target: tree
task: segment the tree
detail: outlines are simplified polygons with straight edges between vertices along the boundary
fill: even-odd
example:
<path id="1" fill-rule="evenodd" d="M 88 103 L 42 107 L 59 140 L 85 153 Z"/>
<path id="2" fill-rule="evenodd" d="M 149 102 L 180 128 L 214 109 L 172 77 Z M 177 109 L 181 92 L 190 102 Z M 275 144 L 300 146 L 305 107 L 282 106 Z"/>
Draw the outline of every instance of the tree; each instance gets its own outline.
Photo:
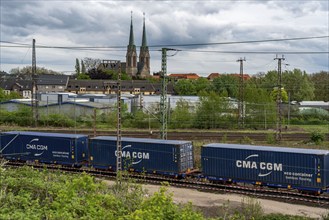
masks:
<path id="1" fill-rule="evenodd" d="M 81 60 L 81 73 L 84 74 L 86 73 L 86 68 L 83 60 Z"/>
<path id="2" fill-rule="evenodd" d="M 13 99 L 21 98 L 21 95 L 17 92 L 10 92 L 10 94 L 6 94 L 2 88 L 0 88 L 0 102 L 7 101 Z"/>
<path id="3" fill-rule="evenodd" d="M 253 76 L 245 85 L 244 95 L 245 115 L 245 126 L 251 128 L 257 129 L 260 128 L 264 128 L 273 127 L 276 119 L 276 104 L 275 102 L 276 98 L 272 99 L 267 89 L 267 88 L 260 87 L 259 77 L 254 78 Z M 265 78 L 260 77 L 263 79 Z"/>
<path id="4" fill-rule="evenodd" d="M 111 70 L 97 70 L 95 67 L 94 69 L 90 69 L 88 72 L 89 77 L 92 79 L 113 79 L 113 71 Z"/>
<path id="5" fill-rule="evenodd" d="M 178 80 L 174 85 L 174 89 L 177 95 L 196 95 L 196 90 L 195 86 L 192 82 L 191 80 L 185 79 L 180 79 L 182 80 Z"/>
<path id="6" fill-rule="evenodd" d="M 80 73 L 77 78 L 77 79 L 81 80 L 79 79 L 84 80 L 89 80 L 90 79 L 89 75 L 88 75 L 84 73 Z"/>
<path id="7" fill-rule="evenodd" d="M 192 82 L 194 85 L 196 92 L 196 94 L 198 94 L 203 91 L 208 92 L 212 90 L 212 85 L 208 79 L 203 77 L 198 78 L 197 80 L 193 80 L 193 82 Z"/>
<path id="8" fill-rule="evenodd" d="M 271 70 L 273 71 L 268 71 L 267 74 L 263 75 L 260 75 L 260 78 L 258 78 L 260 84 L 259 85 L 260 88 L 266 89 L 269 95 L 270 93 L 273 89 L 274 88 L 278 86 L 278 72 L 275 70 Z"/>
<path id="9" fill-rule="evenodd" d="M 218 94 L 221 94 L 230 97 L 236 97 L 238 92 L 238 79 L 236 76 L 228 75 L 223 75 L 219 77 L 214 79 L 213 82 L 213 86 L 215 90 Z"/>
<path id="10" fill-rule="evenodd" d="M 324 71 L 320 71 L 322 72 L 312 74 L 310 77 L 310 79 L 312 82 L 314 86 L 314 100 L 323 101 L 329 101 L 329 72 Z"/>
<path id="11" fill-rule="evenodd" d="M 175 129 L 176 128 L 189 128 L 193 127 L 194 114 L 190 111 L 191 108 L 188 102 L 182 99 L 181 99 L 176 102 L 176 107 L 173 111 L 170 116 L 170 127 Z"/>
<path id="12" fill-rule="evenodd" d="M 80 65 L 79 60 L 80 59 L 76 58 L 76 62 L 75 69 L 76 75 L 79 76 L 80 72 Z"/>
<path id="13" fill-rule="evenodd" d="M 277 100 L 279 90 L 276 86 L 276 88 L 274 88 L 270 94 L 271 98 L 274 102 Z M 283 88 L 281 88 L 281 98 L 282 102 L 288 102 L 288 95 L 285 89 Z"/>
<path id="14" fill-rule="evenodd" d="M 233 116 L 232 107 L 226 97 L 221 96 L 213 91 L 208 93 L 202 92 L 199 97 L 201 101 L 197 107 L 194 124 L 195 128 L 207 129 L 220 128 L 230 128 L 234 125 L 233 121 Z"/>
<path id="15" fill-rule="evenodd" d="M 308 75 L 307 75 L 305 71 L 301 71 L 300 69 L 295 69 L 292 71 L 287 71 L 283 72 L 282 77 L 282 83 L 287 92 L 290 96 L 290 100 L 299 101 L 299 102 L 305 100 L 312 100 L 314 97 L 314 86 Z"/>
<path id="16" fill-rule="evenodd" d="M 20 69 L 19 67 L 11 69 L 9 72 L 11 73 L 9 74 L 15 75 L 15 76 L 23 79 L 27 79 L 31 78 L 32 72 L 32 68 L 31 66 L 27 66 Z M 62 74 L 53 70 L 47 69 L 43 67 L 37 67 L 36 69 L 36 73 L 37 75 L 44 74 L 48 74 L 59 75 Z"/>

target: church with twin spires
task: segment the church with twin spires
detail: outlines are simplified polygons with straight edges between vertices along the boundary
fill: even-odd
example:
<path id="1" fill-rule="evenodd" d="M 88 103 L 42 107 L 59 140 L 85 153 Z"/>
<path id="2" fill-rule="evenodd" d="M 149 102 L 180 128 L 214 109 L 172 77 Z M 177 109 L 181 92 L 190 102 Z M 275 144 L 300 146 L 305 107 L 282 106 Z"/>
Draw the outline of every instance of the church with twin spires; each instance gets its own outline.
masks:
<path id="1" fill-rule="evenodd" d="M 144 15 L 143 22 L 143 26 L 142 43 L 140 47 L 140 49 L 139 58 L 137 62 L 137 57 L 136 46 L 134 42 L 133 22 L 132 15 L 131 18 L 130 32 L 129 41 L 129 45 L 127 46 L 126 61 L 126 73 L 134 78 L 145 78 L 149 76 L 150 76 L 150 55 L 149 50 L 147 44 L 146 36 L 145 21 L 145 13 Z"/>

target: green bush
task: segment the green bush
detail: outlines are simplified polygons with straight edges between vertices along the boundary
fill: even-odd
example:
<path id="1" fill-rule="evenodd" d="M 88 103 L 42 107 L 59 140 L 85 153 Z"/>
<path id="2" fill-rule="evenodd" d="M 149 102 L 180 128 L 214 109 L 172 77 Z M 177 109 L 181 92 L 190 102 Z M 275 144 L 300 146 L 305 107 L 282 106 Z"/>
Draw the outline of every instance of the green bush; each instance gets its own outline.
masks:
<path id="1" fill-rule="evenodd" d="M 59 114 L 50 114 L 48 117 L 44 116 L 39 120 L 39 123 L 44 126 L 65 127 L 74 127 L 75 125 L 75 121 L 66 116 Z"/>
<path id="2" fill-rule="evenodd" d="M 318 145 L 319 144 L 323 142 L 325 137 L 324 138 L 324 134 L 322 133 L 320 133 L 316 131 L 311 133 L 311 138 L 310 136 L 311 141 Z"/>
<path id="3" fill-rule="evenodd" d="M 15 125 L 24 126 L 28 126 L 32 124 L 32 116 L 31 109 L 30 109 L 26 107 L 22 107 L 17 110 L 18 111 L 10 112 L 2 110 L 0 112 L 1 117 L 0 118 L 0 123 Z"/>
<path id="4" fill-rule="evenodd" d="M 273 133 L 267 133 L 266 136 L 266 140 L 267 144 L 275 144 L 276 143 L 275 136 Z"/>
<path id="5" fill-rule="evenodd" d="M 185 219 L 204 219 L 200 214 L 192 210 L 191 205 L 181 207 L 173 203 L 172 197 L 167 193 L 165 188 L 163 188 L 152 196 L 146 197 L 140 185 L 121 180 L 110 186 L 93 177 L 83 173 L 74 175 L 57 172 L 51 172 L 47 170 L 36 170 L 30 167 L 26 167 L 14 169 L 6 168 L 4 170 L 0 164 L 0 177 L 1 181 L 0 190 L 0 219 L 83 219 L 87 220 L 92 219 Z"/>

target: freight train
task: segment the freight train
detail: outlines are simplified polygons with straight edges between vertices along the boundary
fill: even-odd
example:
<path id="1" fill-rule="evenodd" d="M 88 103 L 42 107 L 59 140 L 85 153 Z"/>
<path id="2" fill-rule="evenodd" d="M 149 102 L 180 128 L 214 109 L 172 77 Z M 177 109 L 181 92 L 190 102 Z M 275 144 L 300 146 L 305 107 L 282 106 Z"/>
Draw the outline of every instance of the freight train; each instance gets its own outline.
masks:
<path id="1" fill-rule="evenodd" d="M 329 151 L 323 150 L 289 148 L 231 144 L 213 143 L 202 146 L 201 153 L 201 171 L 193 176 L 194 164 L 194 154 L 192 141 L 183 141 L 137 138 L 122 138 L 121 140 L 122 146 L 122 159 L 123 167 L 131 171 L 151 173 L 182 178 L 188 176 L 208 181 L 235 184 L 250 184 L 269 187 L 295 189 L 304 192 L 310 192 L 318 194 L 329 191 Z M 0 136 L 0 157 L 12 161 L 29 161 L 50 164 L 56 164 L 79 167 L 88 167 L 92 169 L 115 170 L 117 154 L 116 150 L 117 138 L 112 136 L 101 136 L 88 139 L 88 135 L 33 132 L 10 131 L 12 132 L 2 132 Z"/>

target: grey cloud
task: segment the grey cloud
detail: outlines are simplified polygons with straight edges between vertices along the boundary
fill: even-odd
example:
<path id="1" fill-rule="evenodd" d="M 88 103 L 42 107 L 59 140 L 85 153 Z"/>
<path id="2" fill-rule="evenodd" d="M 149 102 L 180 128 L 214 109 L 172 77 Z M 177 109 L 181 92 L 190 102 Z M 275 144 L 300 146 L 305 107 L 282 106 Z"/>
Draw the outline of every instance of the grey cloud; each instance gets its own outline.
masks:
<path id="1" fill-rule="evenodd" d="M 143 12 L 146 12 L 146 26 L 148 45 L 188 44 L 199 43 L 255 40 L 323 35 L 328 35 L 328 21 L 323 21 L 318 18 L 318 14 L 328 10 L 328 3 L 324 1 L 304 1 L 300 3 L 295 1 L 210 1 L 79 1 L 13 1 L 1 3 L 1 39 L 18 42 L 30 41 L 35 35 L 41 38 L 37 43 L 59 46 L 124 46 L 128 44 L 130 20 L 130 11 L 133 11 L 135 42 L 137 47 L 141 44 L 143 17 Z M 296 41 L 260 44 L 231 45 L 216 47 L 205 47 L 195 46 L 188 49 L 200 48 L 207 49 L 236 50 L 273 50 L 277 49 L 298 50 L 323 50 L 328 47 L 328 39 L 313 41 Z M 80 51 L 54 51 L 58 60 L 55 62 L 69 65 L 72 59 L 72 70 L 74 66 L 75 57 L 93 56 L 100 58 L 122 57 L 124 59 L 125 51 L 118 52 L 110 51 L 100 53 Z M 277 9 L 281 14 L 276 19 L 274 14 L 259 13 L 257 17 L 261 20 L 247 20 L 254 17 L 253 12 L 240 11 L 236 9 L 243 10 L 245 5 L 250 6 L 265 5 L 267 9 Z M 52 63 L 52 50 L 48 50 L 48 54 L 43 52 L 41 61 L 48 65 Z M 206 63 L 201 67 L 210 69 L 215 65 L 206 61 L 208 57 L 203 54 L 197 58 Z M 160 62 L 160 53 L 151 51 L 152 65 Z M 305 15 L 315 18 L 313 23 L 304 24 L 304 19 L 290 19 L 296 17 L 304 18 Z M 265 23 L 262 19 L 262 15 L 268 21 L 274 21 Z M 321 58 L 322 66 L 326 64 Z M 26 53 L 24 48 L 21 56 Z M 231 71 L 222 69 L 217 71 Z M 229 57 L 239 56 L 234 54 Z M 193 65 L 189 71 L 193 71 Z M 229 70 L 232 66 L 226 66 Z M 185 67 L 180 66 L 175 69 Z"/>

